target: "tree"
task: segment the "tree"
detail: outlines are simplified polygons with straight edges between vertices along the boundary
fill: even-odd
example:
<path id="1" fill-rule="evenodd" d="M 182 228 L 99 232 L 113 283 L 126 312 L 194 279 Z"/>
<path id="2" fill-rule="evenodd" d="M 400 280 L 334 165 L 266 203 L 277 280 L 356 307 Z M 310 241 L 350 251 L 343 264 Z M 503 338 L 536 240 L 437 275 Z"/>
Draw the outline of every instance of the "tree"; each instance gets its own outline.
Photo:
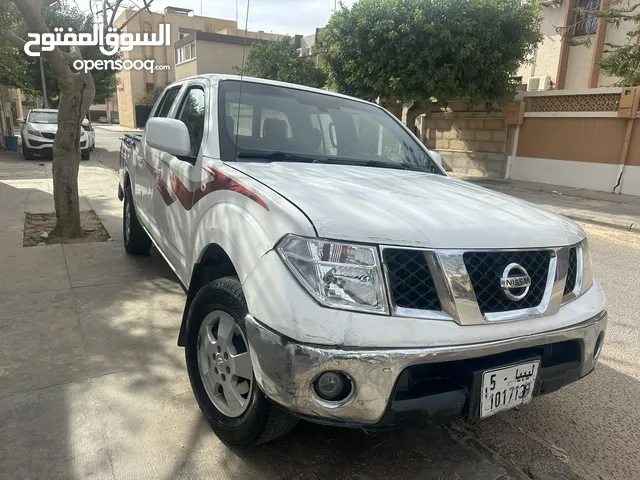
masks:
<path id="1" fill-rule="evenodd" d="M 0 83 L 18 88 L 28 93 L 42 93 L 42 84 L 39 58 L 29 57 L 25 59 L 23 54 L 13 46 L 6 48 L 13 57 L 18 57 L 25 68 L 3 68 L 0 72 Z M 94 23 L 93 16 L 85 14 L 76 8 L 70 7 L 66 4 L 52 4 L 51 6 L 43 8 L 42 13 L 46 24 L 50 26 L 54 25 L 66 29 L 71 28 L 75 31 L 92 32 Z M 93 75 L 96 91 L 94 103 L 104 103 L 116 93 L 117 82 L 115 70 L 95 70 Z M 59 95 L 57 77 L 45 59 L 44 64 L 45 82 L 50 106 L 56 106 Z M 98 46 L 92 46 L 83 50 L 83 58 L 89 60 L 113 59 L 100 52 Z M 19 23 L 19 12 L 14 8 L 12 3 L 2 0 L 0 5 L 5 4 L 10 15 L 14 16 L 14 21 Z M 20 74 L 16 75 L 17 70 Z"/>
<path id="2" fill-rule="evenodd" d="M 317 67 L 312 59 L 308 57 L 300 57 L 294 45 L 291 37 L 286 36 L 279 40 L 266 43 L 253 43 L 247 57 L 244 73 L 251 76 L 320 88 L 325 85 L 326 75 Z"/>
<path id="3" fill-rule="evenodd" d="M 607 8 L 597 9 L 577 8 L 578 18 L 575 23 L 566 27 L 561 27 L 557 29 L 562 36 L 570 39 L 571 45 L 580 45 L 591 46 L 590 36 L 575 37 L 576 31 L 584 22 L 591 22 L 596 18 L 616 28 L 628 25 L 630 29 L 626 34 L 627 40 L 625 44 L 618 44 L 606 43 L 603 52 L 603 57 L 599 64 L 600 69 L 609 76 L 620 78 L 615 85 L 624 86 L 631 86 L 640 85 L 640 2 L 632 6 L 629 1 L 624 5 L 621 0 L 614 0 L 607 3 Z"/>
<path id="4" fill-rule="evenodd" d="M 513 91 L 512 78 L 523 60 L 531 55 L 542 37 L 540 31 L 539 6 L 535 1 L 507 0 L 360 0 L 349 8 L 343 5 L 334 13 L 320 38 L 319 53 L 329 76 L 329 86 L 338 91 L 372 101 L 378 99 L 385 105 L 395 99 L 409 106 L 407 124 L 413 128 L 416 117 L 425 112 L 434 99 L 443 104 L 454 98 L 464 98 L 474 105 L 482 103 L 490 104 L 509 98 Z"/>
<path id="5" fill-rule="evenodd" d="M 58 129 L 53 146 L 53 161 L 52 166 L 54 203 L 57 222 L 54 231 L 56 235 L 66 238 L 80 237 L 84 234 L 80 222 L 78 183 L 78 175 L 80 156 L 80 133 L 82 120 L 87 114 L 96 94 L 96 83 L 91 72 L 77 71 L 73 68 L 74 61 L 83 59 L 83 51 L 76 47 L 71 47 L 67 52 L 57 46 L 51 51 L 41 51 L 42 55 L 48 62 L 56 77 L 59 94 L 58 119 Z M 56 25 L 47 25 L 43 9 L 57 2 L 57 0 L 12 0 L 19 14 L 19 24 L 11 30 L 2 32 L 5 39 L 22 51 L 24 47 L 27 33 L 48 34 Z M 124 0 L 104 0 L 101 12 L 105 25 L 105 31 L 114 24 L 116 15 Z M 153 0 L 143 0 L 143 9 L 147 9 Z M 126 22 L 119 27 L 120 30 L 138 14 L 128 17 Z"/>

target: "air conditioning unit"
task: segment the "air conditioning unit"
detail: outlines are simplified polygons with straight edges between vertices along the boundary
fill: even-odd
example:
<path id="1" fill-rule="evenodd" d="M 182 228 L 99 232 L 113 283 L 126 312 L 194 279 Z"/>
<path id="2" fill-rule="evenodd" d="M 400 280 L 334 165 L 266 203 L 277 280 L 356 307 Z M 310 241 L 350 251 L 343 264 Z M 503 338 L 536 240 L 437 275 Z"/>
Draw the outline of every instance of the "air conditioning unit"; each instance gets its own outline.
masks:
<path id="1" fill-rule="evenodd" d="M 551 78 L 550 76 L 546 76 L 542 77 L 533 77 L 529 78 L 527 87 L 527 91 L 545 91 L 551 89 L 552 85 Z"/>

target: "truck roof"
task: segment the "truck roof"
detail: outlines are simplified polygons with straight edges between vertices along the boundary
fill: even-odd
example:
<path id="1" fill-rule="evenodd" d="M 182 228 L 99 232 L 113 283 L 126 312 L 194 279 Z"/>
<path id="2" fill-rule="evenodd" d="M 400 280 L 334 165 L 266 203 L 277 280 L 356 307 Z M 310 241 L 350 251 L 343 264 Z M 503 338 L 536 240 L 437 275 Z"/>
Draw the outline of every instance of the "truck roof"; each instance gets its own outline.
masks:
<path id="1" fill-rule="evenodd" d="M 189 77 L 179 81 L 191 80 L 200 78 L 207 79 L 211 81 L 232 80 L 247 82 L 256 83 L 279 86 L 329 95 L 341 98 L 358 101 L 364 103 L 370 104 L 376 106 L 380 106 L 372 102 L 326 90 L 302 85 L 266 79 L 247 76 L 224 74 L 202 74 L 190 77 Z"/>

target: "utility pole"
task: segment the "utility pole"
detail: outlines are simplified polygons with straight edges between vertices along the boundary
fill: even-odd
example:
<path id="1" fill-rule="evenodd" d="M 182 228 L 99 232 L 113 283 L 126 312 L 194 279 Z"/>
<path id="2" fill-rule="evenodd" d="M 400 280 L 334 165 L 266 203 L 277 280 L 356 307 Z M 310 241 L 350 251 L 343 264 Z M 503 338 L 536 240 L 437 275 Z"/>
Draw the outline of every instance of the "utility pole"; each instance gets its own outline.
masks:
<path id="1" fill-rule="evenodd" d="M 39 57 L 40 67 L 41 78 L 42 86 L 43 100 L 43 104 L 44 108 L 48 109 L 49 108 L 48 97 L 46 87 L 45 77 L 43 64 L 43 60 L 42 56 Z"/>

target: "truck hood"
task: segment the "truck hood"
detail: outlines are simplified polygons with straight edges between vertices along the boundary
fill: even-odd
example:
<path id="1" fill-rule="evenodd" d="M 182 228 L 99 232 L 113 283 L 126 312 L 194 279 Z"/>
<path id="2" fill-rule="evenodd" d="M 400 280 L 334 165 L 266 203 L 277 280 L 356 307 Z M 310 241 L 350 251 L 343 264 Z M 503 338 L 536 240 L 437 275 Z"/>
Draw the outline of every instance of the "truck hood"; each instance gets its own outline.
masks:
<path id="1" fill-rule="evenodd" d="M 266 185 L 293 203 L 308 216 L 320 237 L 348 241 L 433 248 L 465 249 L 470 248 L 530 248 L 563 246 L 577 243 L 585 237 L 581 228 L 569 220 L 537 207 L 533 204 L 450 177 L 413 171 L 343 165 L 288 163 L 247 163 L 233 162 L 233 167 Z"/>

